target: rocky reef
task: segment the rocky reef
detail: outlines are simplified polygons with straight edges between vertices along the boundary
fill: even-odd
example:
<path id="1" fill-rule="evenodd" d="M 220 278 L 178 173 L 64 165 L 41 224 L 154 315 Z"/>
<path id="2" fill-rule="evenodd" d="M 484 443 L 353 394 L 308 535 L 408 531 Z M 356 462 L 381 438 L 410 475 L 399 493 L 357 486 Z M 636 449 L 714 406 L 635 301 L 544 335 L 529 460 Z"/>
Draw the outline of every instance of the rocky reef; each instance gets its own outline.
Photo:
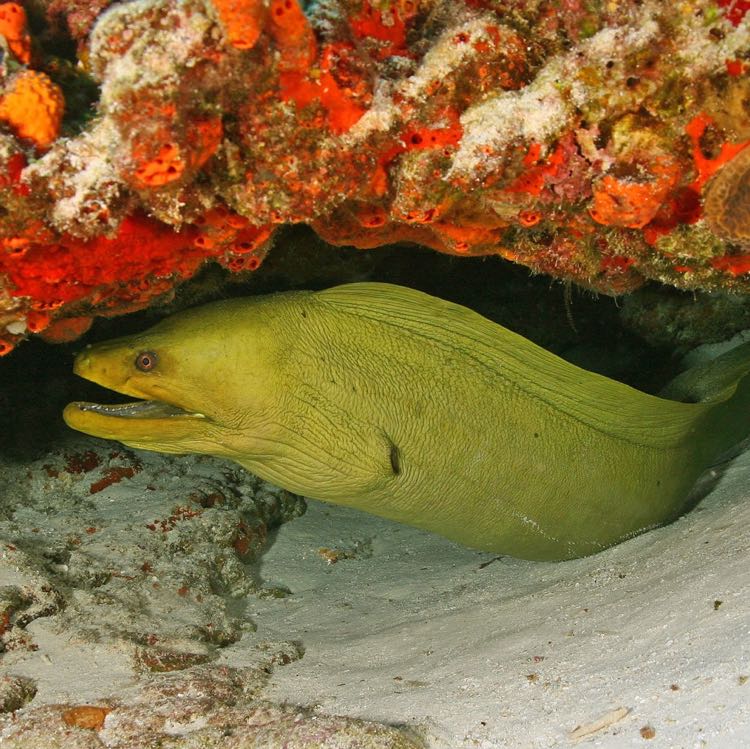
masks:
<path id="1" fill-rule="evenodd" d="M 295 0 L 86 0 L 31 0 L 0 5 L 0 354 L 33 332 L 58 342 L 82 335 L 94 317 L 118 315 L 169 298 L 176 285 L 212 259 L 234 272 L 254 270 L 263 262 L 277 226 L 308 223 L 328 242 L 365 249 L 396 242 L 413 242 L 459 256 L 497 254 L 540 272 L 612 295 L 634 290 L 650 278 L 683 289 L 748 291 L 750 223 L 747 190 L 750 161 L 750 3 L 740 0 L 582 2 L 567 0 L 320 0 L 303 7 Z"/>
<path id="2" fill-rule="evenodd" d="M 30 688 L 28 679 L 5 676 L 0 682 L 0 696 L 17 700 L 11 715 L 0 714 L 0 738 L 8 749 L 151 749 L 253 749 L 282 746 L 286 749 L 425 749 L 426 744 L 414 732 L 393 726 L 341 716 L 322 715 L 310 709 L 274 703 L 262 696 L 274 664 L 293 662 L 299 656 L 292 643 L 280 643 L 267 647 L 257 666 L 242 668 L 199 666 L 177 672 L 159 674 L 118 696 L 98 699 L 95 704 L 55 704 L 19 709 Z"/>
<path id="3" fill-rule="evenodd" d="M 240 639 L 244 630 L 233 601 L 249 594 L 284 596 L 284 591 L 258 588 L 248 566 L 261 555 L 271 529 L 305 512 L 302 501 L 247 474 L 202 456 L 167 459 L 110 447 L 98 441 L 67 440 L 65 446 L 29 462 L 1 458 L 0 494 L 5 506 L 0 522 L 0 558 L 18 571 L 23 583 L 0 586 L 0 648 L 6 668 L 22 653 L 38 649 L 28 625 L 40 617 L 52 617 L 79 642 L 113 641 L 130 654 L 137 669 L 147 672 L 171 671 L 212 660 L 220 649 Z M 180 495 L 180 476 L 193 489 Z M 96 617 L 82 611 L 90 605 L 96 606 Z"/>

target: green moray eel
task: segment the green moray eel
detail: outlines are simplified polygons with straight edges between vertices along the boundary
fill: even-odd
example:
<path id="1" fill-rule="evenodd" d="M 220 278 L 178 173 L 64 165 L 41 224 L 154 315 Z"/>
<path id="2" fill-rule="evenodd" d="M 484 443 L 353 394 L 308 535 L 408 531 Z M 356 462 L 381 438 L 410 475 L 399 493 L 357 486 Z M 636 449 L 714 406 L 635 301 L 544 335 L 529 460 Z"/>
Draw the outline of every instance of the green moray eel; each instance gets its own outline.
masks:
<path id="1" fill-rule="evenodd" d="M 690 403 L 653 396 L 572 365 L 464 307 L 395 285 L 357 282 L 319 292 L 295 292 L 218 302 L 181 312 L 143 333 L 88 347 L 76 358 L 75 373 L 120 393 L 146 400 L 116 407 L 75 401 L 63 413 L 69 427 L 138 448 L 173 453 L 206 453 L 234 460 L 260 477 L 301 495 L 352 507 L 429 530 L 472 547 L 528 559 L 561 560 L 590 554 L 675 518 L 685 509 L 687 494 L 701 472 L 748 433 L 750 345 L 675 385 L 672 395 L 700 401 Z"/>

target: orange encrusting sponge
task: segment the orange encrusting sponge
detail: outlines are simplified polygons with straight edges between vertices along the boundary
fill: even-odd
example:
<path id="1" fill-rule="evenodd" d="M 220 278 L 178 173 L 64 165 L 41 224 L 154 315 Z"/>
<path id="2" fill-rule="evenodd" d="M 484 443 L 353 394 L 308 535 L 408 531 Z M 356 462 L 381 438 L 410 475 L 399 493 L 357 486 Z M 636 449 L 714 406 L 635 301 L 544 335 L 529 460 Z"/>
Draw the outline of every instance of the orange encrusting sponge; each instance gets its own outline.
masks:
<path id="1" fill-rule="evenodd" d="M 244 50 L 253 48 L 264 25 L 266 8 L 263 0 L 212 0 L 228 40 L 233 47 Z"/>
<path id="2" fill-rule="evenodd" d="M 680 177 L 680 167 L 676 159 L 663 156 L 658 158 L 648 167 L 643 167 L 650 172 L 651 180 L 643 181 L 615 177 L 609 173 L 593 186 L 593 204 L 589 211 L 591 216 L 598 224 L 641 229 L 654 219 L 662 206 L 675 187 Z"/>
<path id="3" fill-rule="evenodd" d="M 31 60 L 31 41 L 27 29 L 27 17 L 24 8 L 16 2 L 0 3 L 0 35 L 4 36 L 10 50 L 19 62 L 28 65 Z"/>
<path id="4" fill-rule="evenodd" d="M 170 142 L 162 145 L 155 156 L 136 168 L 134 176 L 137 185 L 144 187 L 159 187 L 179 179 L 185 171 L 186 164 L 181 155 L 179 145 Z"/>
<path id="5" fill-rule="evenodd" d="M 317 53 L 317 45 L 314 33 L 299 3 L 295 0 L 272 0 L 270 10 L 270 19 L 269 30 L 280 53 L 279 69 L 283 72 L 306 72 L 315 60 Z"/>
<path id="6" fill-rule="evenodd" d="M 40 150 L 46 150 L 59 135 L 64 109 L 64 99 L 61 89 L 45 74 L 37 71 L 25 70 L 16 74 L 10 81 L 0 101 L 0 121 L 7 123 L 17 136 L 30 141 Z"/>
<path id="7" fill-rule="evenodd" d="M 156 153 L 151 153 L 155 147 L 147 141 L 138 144 L 133 150 L 133 159 L 136 164 L 133 174 L 132 183 L 139 189 L 160 187 L 180 179 L 188 169 L 195 170 L 201 168 L 214 153 L 220 144 L 223 136 L 223 127 L 219 117 L 194 120 L 190 134 L 193 138 L 189 144 L 168 140 L 156 146 Z"/>

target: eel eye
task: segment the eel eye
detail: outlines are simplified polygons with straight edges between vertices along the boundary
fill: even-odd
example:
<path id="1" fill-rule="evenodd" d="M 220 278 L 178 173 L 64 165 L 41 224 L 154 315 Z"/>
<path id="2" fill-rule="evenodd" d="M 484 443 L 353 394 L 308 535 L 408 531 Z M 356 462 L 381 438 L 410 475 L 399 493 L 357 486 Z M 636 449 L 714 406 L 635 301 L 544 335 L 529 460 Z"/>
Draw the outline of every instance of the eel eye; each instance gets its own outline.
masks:
<path id="1" fill-rule="evenodd" d="M 149 351 L 145 351 L 138 354 L 135 360 L 135 365 L 138 370 L 145 372 L 153 370 L 156 366 L 158 359 L 157 355 L 153 352 Z"/>

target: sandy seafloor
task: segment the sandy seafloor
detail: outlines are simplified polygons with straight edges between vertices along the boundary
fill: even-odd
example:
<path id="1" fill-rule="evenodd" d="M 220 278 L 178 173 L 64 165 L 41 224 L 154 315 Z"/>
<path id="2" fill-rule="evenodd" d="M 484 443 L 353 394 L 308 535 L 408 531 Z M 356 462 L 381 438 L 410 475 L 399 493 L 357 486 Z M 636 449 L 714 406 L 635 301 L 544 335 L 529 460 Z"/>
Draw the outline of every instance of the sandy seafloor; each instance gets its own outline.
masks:
<path id="1" fill-rule="evenodd" d="M 296 595 L 282 602 L 261 602 L 250 607 L 260 635 L 302 639 L 307 652 L 303 659 L 275 672 L 272 682 L 273 697 L 319 706 L 322 710 L 425 726 L 437 738 L 433 746 L 543 748 L 569 745 L 571 731 L 624 707 L 630 712 L 608 730 L 586 740 L 591 746 L 750 747 L 750 568 L 750 452 L 732 462 L 697 510 L 673 524 L 589 558 L 557 564 L 500 559 L 486 566 L 492 555 L 467 550 L 436 537 L 345 510 L 314 504 L 303 518 L 283 527 L 262 565 L 263 576 L 289 586 Z M 369 558 L 320 566 L 315 549 L 321 545 L 364 545 L 373 551 Z M 653 728 L 652 740 L 640 735 L 645 727 Z"/>
<path id="2" fill-rule="evenodd" d="M 580 739 L 581 745 L 601 747 L 750 747 L 750 453 L 744 453 L 723 468 L 699 508 L 669 527 L 655 530 L 593 557 L 557 564 L 520 561 L 465 549 L 436 536 L 353 511 L 311 502 L 306 515 L 282 526 L 254 573 L 266 586 L 286 586 L 292 593 L 284 599 L 244 596 L 241 616 L 249 625 L 239 641 L 218 650 L 218 663 L 238 667 L 257 664 L 259 642 L 301 641 L 305 656 L 275 667 L 262 697 L 277 702 L 311 706 L 314 714 L 336 714 L 416 727 L 428 747 L 541 748 L 575 745 L 574 729 L 581 725 L 584 735 L 601 718 L 605 727 Z M 68 634 L 53 615 L 38 617 L 26 627 L 37 649 L 8 652 L 2 672 L 35 679 L 37 696 L 19 715 L 49 703 L 87 704 L 134 688 L 140 678 L 126 649 L 103 635 L 95 642 Z M 0 566 L 0 587 L 26 583 L 7 552 Z M 98 605 L 92 600 L 89 616 L 96 622 Z M 45 746 L 30 740 L 22 747 Z"/>

